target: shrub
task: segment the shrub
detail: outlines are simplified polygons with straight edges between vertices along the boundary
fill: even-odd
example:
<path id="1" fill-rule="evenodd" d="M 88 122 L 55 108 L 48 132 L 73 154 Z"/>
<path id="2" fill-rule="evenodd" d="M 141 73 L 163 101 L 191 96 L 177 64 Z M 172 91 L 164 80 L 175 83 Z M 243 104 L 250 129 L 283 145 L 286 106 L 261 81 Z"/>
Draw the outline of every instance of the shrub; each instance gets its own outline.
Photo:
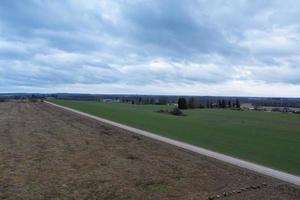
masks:
<path id="1" fill-rule="evenodd" d="M 178 108 L 176 107 L 171 111 L 170 112 L 171 114 L 176 115 L 183 115 L 182 111 Z"/>

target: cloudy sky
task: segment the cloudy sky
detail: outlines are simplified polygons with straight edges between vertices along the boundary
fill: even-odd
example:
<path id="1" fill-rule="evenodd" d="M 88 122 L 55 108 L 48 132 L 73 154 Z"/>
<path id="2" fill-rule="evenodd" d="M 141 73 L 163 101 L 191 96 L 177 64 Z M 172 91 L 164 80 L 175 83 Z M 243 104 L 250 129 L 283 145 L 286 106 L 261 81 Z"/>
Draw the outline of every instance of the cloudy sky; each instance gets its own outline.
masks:
<path id="1" fill-rule="evenodd" d="M 68 0 L 0 0 L 0 92 L 57 92 L 155 94 L 257 96 L 275 96 L 300 97 L 300 4 L 298 0 L 187 0 Z"/>

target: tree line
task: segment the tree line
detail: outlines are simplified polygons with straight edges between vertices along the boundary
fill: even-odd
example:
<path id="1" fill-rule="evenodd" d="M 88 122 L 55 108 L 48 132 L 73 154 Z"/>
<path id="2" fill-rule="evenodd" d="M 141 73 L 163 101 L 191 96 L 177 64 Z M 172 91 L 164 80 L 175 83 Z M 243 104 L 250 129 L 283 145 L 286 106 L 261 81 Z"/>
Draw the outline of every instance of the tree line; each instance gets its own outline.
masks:
<path id="1" fill-rule="evenodd" d="M 229 100 L 221 99 L 216 102 L 212 102 L 208 100 L 204 106 L 202 103 L 196 101 L 194 100 L 196 99 L 192 98 L 187 99 L 182 97 L 178 99 L 178 108 L 180 109 L 184 109 L 203 108 L 225 108 L 236 109 L 240 109 L 240 103 L 239 99 L 231 100 Z"/>

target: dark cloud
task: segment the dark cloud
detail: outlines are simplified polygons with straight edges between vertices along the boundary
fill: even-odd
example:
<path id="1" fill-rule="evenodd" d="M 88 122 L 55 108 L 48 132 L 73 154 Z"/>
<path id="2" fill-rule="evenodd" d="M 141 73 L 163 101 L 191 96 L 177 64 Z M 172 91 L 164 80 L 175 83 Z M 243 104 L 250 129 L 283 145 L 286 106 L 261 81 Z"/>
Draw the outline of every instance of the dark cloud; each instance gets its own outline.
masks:
<path id="1" fill-rule="evenodd" d="M 161 54 L 165 56 L 184 57 L 192 57 L 196 54 L 207 53 L 219 53 L 226 54 L 230 53 L 232 49 L 230 44 L 223 35 L 221 31 L 211 24 L 207 23 L 209 17 L 203 14 L 194 15 L 200 9 L 192 6 L 197 4 L 192 0 L 190 5 L 183 1 L 153 1 L 147 3 L 141 2 L 131 5 L 124 11 L 123 15 L 128 24 L 129 30 L 126 31 L 131 41 L 135 42 L 153 55 Z"/>

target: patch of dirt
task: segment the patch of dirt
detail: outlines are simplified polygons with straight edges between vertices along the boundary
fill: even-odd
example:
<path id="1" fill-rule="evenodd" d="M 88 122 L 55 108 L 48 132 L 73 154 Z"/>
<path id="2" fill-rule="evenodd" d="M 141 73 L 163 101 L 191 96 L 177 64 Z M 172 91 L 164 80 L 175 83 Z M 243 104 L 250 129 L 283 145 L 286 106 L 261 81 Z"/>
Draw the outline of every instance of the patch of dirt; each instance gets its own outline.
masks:
<path id="1" fill-rule="evenodd" d="M 217 194 L 222 199 L 238 199 L 249 200 L 266 199 L 286 200 L 300 199 L 300 188 L 295 186 L 203 156 L 182 150 L 170 145 L 155 141 L 63 110 L 44 103 L 0 103 L 0 199 L 121 199 L 181 199 L 186 200 L 216 198 Z"/>

